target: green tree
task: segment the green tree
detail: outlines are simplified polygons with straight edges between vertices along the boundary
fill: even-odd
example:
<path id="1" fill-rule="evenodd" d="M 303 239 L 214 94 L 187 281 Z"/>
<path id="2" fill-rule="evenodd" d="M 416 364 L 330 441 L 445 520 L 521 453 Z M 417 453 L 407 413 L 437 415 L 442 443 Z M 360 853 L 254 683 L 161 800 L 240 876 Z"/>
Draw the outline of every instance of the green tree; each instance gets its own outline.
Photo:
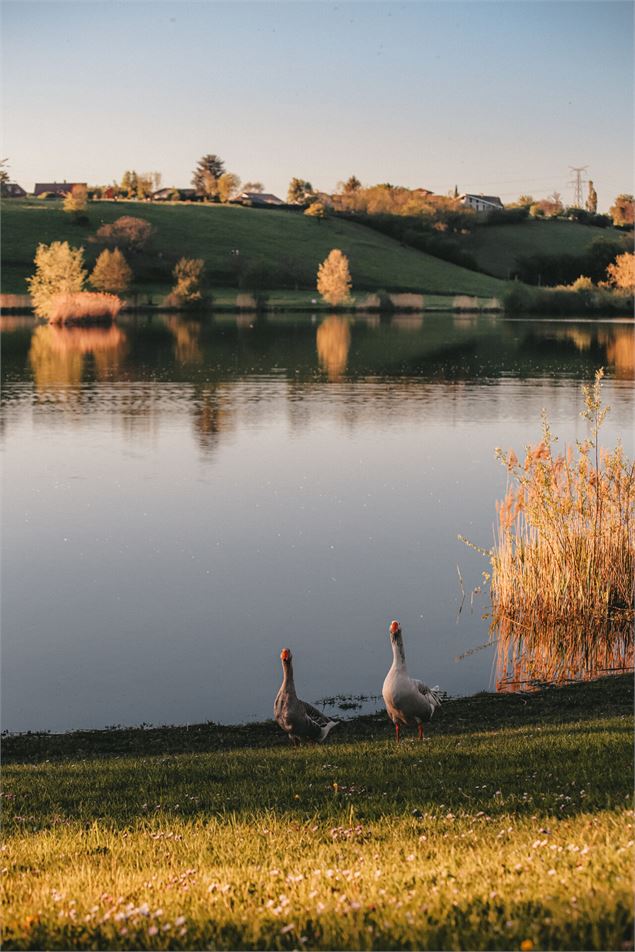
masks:
<path id="1" fill-rule="evenodd" d="M 61 294 L 82 292 L 86 277 L 83 258 L 84 248 L 75 249 L 69 246 L 68 242 L 55 241 L 49 245 L 39 244 L 37 248 L 34 261 L 36 268 L 34 275 L 26 280 L 36 316 L 47 318 L 51 316 L 54 299 Z"/>
<path id="2" fill-rule="evenodd" d="M 217 198 L 218 194 L 218 181 L 225 171 L 224 161 L 217 154 L 206 154 L 199 160 L 193 174 L 192 183 L 198 193 L 207 198 Z"/>
<path id="3" fill-rule="evenodd" d="M 10 181 L 10 178 L 8 170 L 8 158 L 4 158 L 0 160 L 0 185 L 4 185 Z"/>
<path id="4" fill-rule="evenodd" d="M 597 193 L 594 187 L 593 181 L 589 179 L 588 188 L 588 194 L 586 202 L 586 208 L 589 213 L 593 214 L 597 214 Z"/>
<path id="5" fill-rule="evenodd" d="M 89 279 L 92 286 L 98 290 L 114 293 L 123 293 L 128 290 L 132 279 L 132 272 L 123 254 L 118 247 L 113 250 L 104 249 L 99 256 Z"/>
<path id="6" fill-rule="evenodd" d="M 317 278 L 317 290 L 327 303 L 336 306 L 346 302 L 349 298 L 352 285 L 348 259 L 340 249 L 333 249 L 323 263 L 319 266 Z"/>
<path id="7" fill-rule="evenodd" d="M 225 172 L 218 180 L 218 195 L 221 202 L 226 203 L 239 191 L 241 183 L 240 179 L 235 173 L 229 172 Z"/>
<path id="8" fill-rule="evenodd" d="M 249 192 L 262 194 L 264 191 L 264 187 L 262 183 L 258 181 L 253 182 L 249 181 L 243 184 L 242 190 L 245 192 Z"/>
<path id="9" fill-rule="evenodd" d="M 309 181 L 295 177 L 290 180 L 287 196 L 288 202 L 292 204 L 305 204 L 313 196 L 314 192 L 312 185 Z"/>
<path id="10" fill-rule="evenodd" d="M 622 193 L 616 197 L 614 204 L 609 210 L 609 214 L 611 215 L 614 225 L 619 226 L 632 226 L 634 222 L 634 211 L 635 207 L 633 195 Z"/>

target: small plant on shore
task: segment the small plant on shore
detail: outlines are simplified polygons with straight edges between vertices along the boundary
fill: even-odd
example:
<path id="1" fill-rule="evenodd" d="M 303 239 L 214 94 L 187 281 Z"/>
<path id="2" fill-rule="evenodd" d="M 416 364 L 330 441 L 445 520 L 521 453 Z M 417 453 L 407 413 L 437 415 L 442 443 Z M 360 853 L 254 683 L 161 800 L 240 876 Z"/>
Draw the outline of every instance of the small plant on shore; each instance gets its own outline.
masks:
<path id="1" fill-rule="evenodd" d="M 333 249 L 323 263 L 319 266 L 317 280 L 317 290 L 326 302 L 334 306 L 345 303 L 349 300 L 352 284 L 350 275 L 348 258 L 340 249 Z"/>
<path id="2" fill-rule="evenodd" d="M 84 248 L 71 248 L 68 242 L 55 241 L 49 245 L 39 244 L 37 248 L 34 261 L 36 269 L 34 275 L 26 280 L 36 316 L 50 319 L 52 312 L 52 302 L 60 295 L 76 294 L 82 291 L 86 278 L 86 271 L 84 267 Z"/>
<path id="3" fill-rule="evenodd" d="M 581 413 L 591 427 L 591 437 L 577 444 L 577 459 L 570 447 L 561 455 L 554 452 L 555 439 L 544 417 L 542 442 L 528 448 L 522 465 L 513 451 L 496 453 L 510 473 L 511 484 L 498 509 L 497 540 L 490 554 L 491 574 L 492 632 L 497 638 L 499 687 L 542 681 L 552 682 L 587 677 L 632 667 L 634 659 L 633 626 L 634 615 L 635 521 L 635 466 L 625 456 L 620 444 L 612 451 L 599 449 L 599 432 L 609 408 L 601 404 L 602 369 L 596 373 L 595 385 L 584 388 L 585 410 Z"/>
<path id="4" fill-rule="evenodd" d="M 193 306 L 201 303 L 203 299 L 202 284 L 204 269 L 204 261 L 200 259 L 191 259 L 183 257 L 177 262 L 173 272 L 175 283 L 168 299 L 169 304 L 173 306 Z"/>
<path id="5" fill-rule="evenodd" d="M 105 249 L 100 253 L 90 277 L 90 284 L 99 291 L 115 293 L 125 293 L 129 288 L 132 278 L 132 272 L 123 254 L 118 247 L 112 251 Z"/>

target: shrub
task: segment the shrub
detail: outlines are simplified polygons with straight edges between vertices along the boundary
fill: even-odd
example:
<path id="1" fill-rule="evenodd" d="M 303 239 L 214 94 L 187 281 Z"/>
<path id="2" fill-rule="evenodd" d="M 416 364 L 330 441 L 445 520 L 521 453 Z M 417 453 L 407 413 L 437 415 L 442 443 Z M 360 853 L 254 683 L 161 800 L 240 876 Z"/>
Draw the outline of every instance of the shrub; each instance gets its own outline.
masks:
<path id="1" fill-rule="evenodd" d="M 90 282 L 97 290 L 118 293 L 124 293 L 128 288 L 132 279 L 132 272 L 119 248 L 116 248 L 112 251 L 105 249 L 100 253 L 90 278 Z"/>
<path id="2" fill-rule="evenodd" d="M 122 216 L 112 223 L 101 226 L 96 232 L 95 241 L 110 246 L 118 246 L 132 252 L 139 252 L 145 248 L 154 231 L 153 226 L 146 220 L 131 216 Z"/>
<path id="3" fill-rule="evenodd" d="M 183 257 L 177 263 L 173 272 L 175 283 L 168 300 L 171 305 L 191 306 L 202 303 L 203 298 L 201 286 L 204 269 L 204 261 L 200 259 L 190 259 Z"/>
<path id="4" fill-rule="evenodd" d="M 116 295 L 93 292 L 80 291 L 72 293 L 67 292 L 56 295 L 51 301 L 49 311 L 49 319 L 51 323 L 96 322 L 111 321 L 115 319 L 124 304 Z"/>
<path id="5" fill-rule="evenodd" d="M 326 209 L 323 203 L 318 201 L 313 203 L 306 208 L 304 215 L 315 218 L 320 220 L 326 218 Z"/>
<path id="6" fill-rule="evenodd" d="M 336 306 L 349 301 L 352 284 L 349 269 L 348 259 L 340 249 L 333 249 L 323 263 L 319 266 L 317 280 L 317 290 L 328 304 Z"/>
<path id="7" fill-rule="evenodd" d="M 45 318 L 50 318 L 52 300 L 60 294 L 74 294 L 82 291 L 86 277 L 83 260 L 84 248 L 72 249 L 67 242 L 57 242 L 48 245 L 38 244 L 34 261 L 36 268 L 35 274 L 26 280 L 36 315 Z"/>
<path id="8" fill-rule="evenodd" d="M 600 391 L 603 371 L 597 371 L 594 387 L 584 387 L 585 409 L 582 414 L 590 424 L 592 437 L 577 445 L 577 459 L 571 447 L 556 456 L 549 424 L 544 417 L 542 442 L 528 449 L 523 465 L 513 452 L 497 454 L 510 473 L 511 485 L 498 510 L 498 532 L 491 556 L 492 632 L 497 635 L 498 683 L 550 681 L 592 676 L 633 665 L 633 625 L 635 545 L 635 465 L 627 460 L 620 445 L 612 452 L 599 449 L 598 434 L 608 408 L 602 408 Z"/>
<path id="9" fill-rule="evenodd" d="M 49 192 L 43 192 L 38 195 L 38 199 L 43 200 L 47 200 L 56 199 L 60 196 L 55 192 L 47 191 Z"/>

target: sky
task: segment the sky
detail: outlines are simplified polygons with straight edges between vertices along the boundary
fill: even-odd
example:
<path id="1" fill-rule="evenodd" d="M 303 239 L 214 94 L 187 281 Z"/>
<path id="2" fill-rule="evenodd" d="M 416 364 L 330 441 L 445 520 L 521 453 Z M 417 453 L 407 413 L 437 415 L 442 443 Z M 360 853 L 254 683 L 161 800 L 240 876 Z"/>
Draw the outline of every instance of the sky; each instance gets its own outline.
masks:
<path id="1" fill-rule="evenodd" d="M 30 190 L 36 181 L 82 181 L 99 185 L 119 180 L 126 169 L 161 172 L 163 185 L 187 187 L 198 159 L 207 152 L 220 155 L 228 169 L 284 198 L 292 175 L 309 180 L 315 188 L 333 192 L 338 182 L 354 173 L 365 185 L 386 182 L 445 193 L 452 189 L 498 195 L 507 203 L 525 192 L 541 198 L 558 189 L 567 203 L 573 199 L 570 166 L 586 166 L 598 192 L 599 210 L 606 210 L 619 192 L 633 192 L 633 6 L 630 0 L 542 0 L 379 2 L 191 2 L 187 0 L 48 2 L 2 0 L 2 155 L 8 157 L 11 178 Z"/>

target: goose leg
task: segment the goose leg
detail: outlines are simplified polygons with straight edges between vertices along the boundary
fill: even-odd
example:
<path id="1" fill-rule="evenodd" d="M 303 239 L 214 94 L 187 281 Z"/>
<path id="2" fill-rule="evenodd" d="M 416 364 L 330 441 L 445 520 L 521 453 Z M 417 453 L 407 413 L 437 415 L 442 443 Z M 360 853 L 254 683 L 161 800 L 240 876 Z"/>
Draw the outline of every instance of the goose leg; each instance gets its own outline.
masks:
<path id="1" fill-rule="evenodd" d="M 420 740 L 424 740 L 424 736 L 423 725 L 424 724 L 420 723 L 418 725 L 418 732 L 419 738 Z"/>
<path id="2" fill-rule="evenodd" d="M 395 723 L 396 737 L 396 741 L 398 742 L 400 741 L 399 724 L 398 722 Z"/>

